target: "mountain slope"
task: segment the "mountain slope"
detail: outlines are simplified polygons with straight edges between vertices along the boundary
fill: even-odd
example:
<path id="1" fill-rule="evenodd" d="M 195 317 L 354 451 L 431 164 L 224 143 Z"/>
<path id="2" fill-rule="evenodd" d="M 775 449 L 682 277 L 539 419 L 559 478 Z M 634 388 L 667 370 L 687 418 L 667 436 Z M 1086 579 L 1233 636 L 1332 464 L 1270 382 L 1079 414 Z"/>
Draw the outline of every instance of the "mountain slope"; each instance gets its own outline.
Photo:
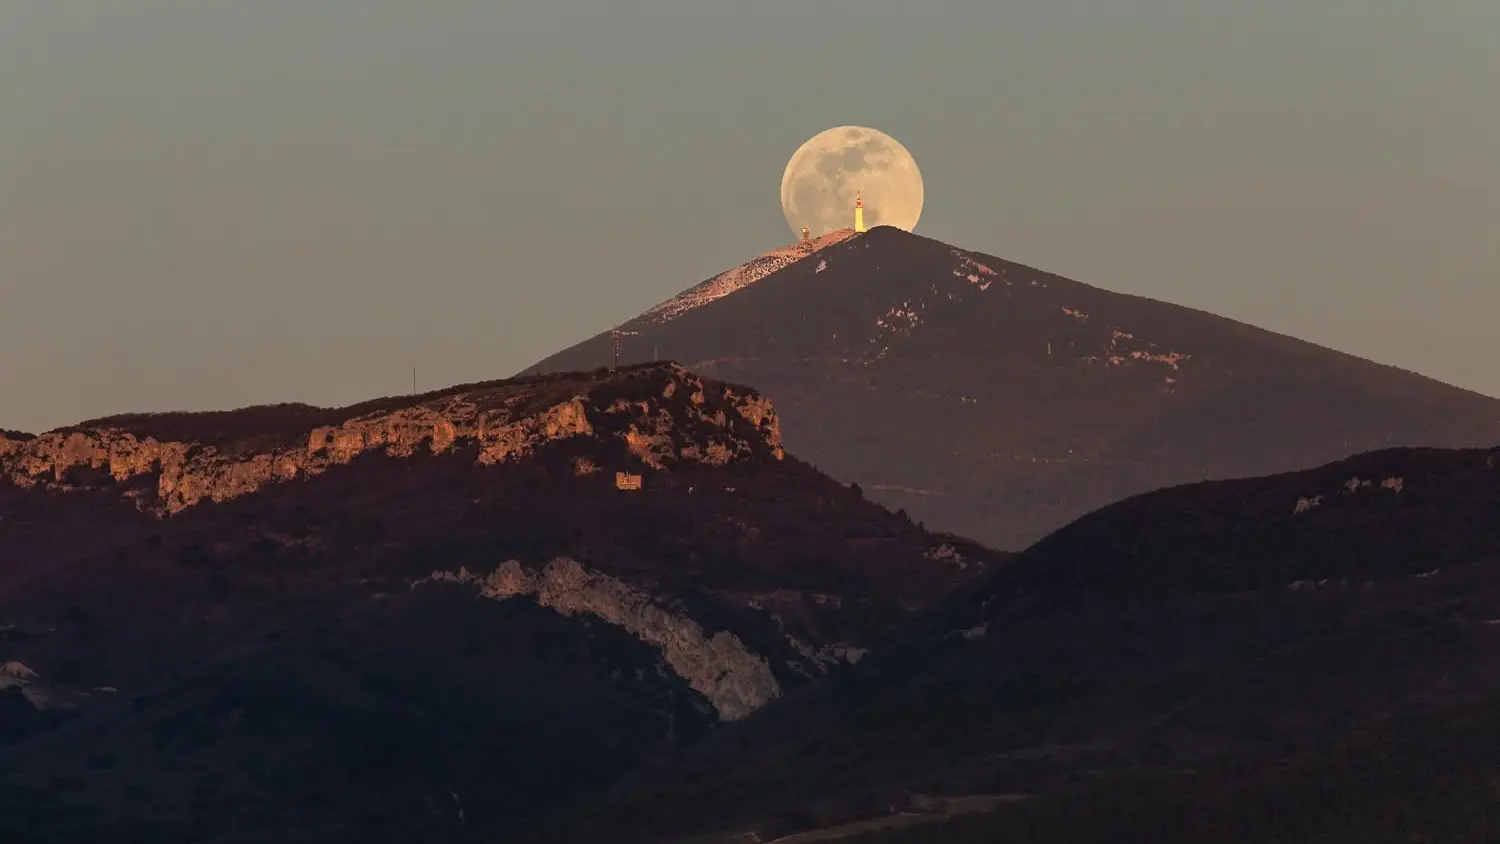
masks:
<path id="1" fill-rule="evenodd" d="M 775 411 L 761 395 L 664 364 L 472 385 L 332 410 L 290 405 L 221 413 L 117 416 L 34 437 L 10 434 L 0 440 L 0 665 L 0 838 L 30 841 L 145 840 L 448 840 L 602 787 L 646 758 L 669 757 L 719 728 L 862 657 L 901 622 L 1002 559 L 960 539 L 929 534 L 782 452 Z"/>
<path id="2" fill-rule="evenodd" d="M 656 354 L 775 395 L 790 449 L 834 476 L 859 483 L 874 499 L 939 527 L 1001 547 L 1020 548 L 1084 513 L 1129 495 L 1195 480 L 1250 476 L 1311 466 L 1367 450 L 1406 445 L 1473 447 L 1500 441 L 1500 401 L 1192 309 L 1107 291 L 884 226 L 826 245 L 734 292 L 660 319 L 660 308 L 623 325 L 622 358 L 639 361 Z M 550 371 L 601 365 L 610 358 L 607 332 L 550 357 L 531 369 Z"/>
<path id="3" fill-rule="evenodd" d="M 1314 470 L 1256 479 L 1202 483 L 1146 494 L 1097 511 L 1048 537 L 923 618 L 903 639 L 831 683 L 809 688 L 703 745 L 689 763 L 642 779 L 594 814 L 624 841 L 667 841 L 674 835 L 753 827 L 764 837 L 889 812 L 921 795 L 1013 795 L 990 813 L 868 840 L 915 841 L 1231 841 L 1492 840 L 1500 700 L 1500 451 L 1400 450 L 1364 454 Z M 576 827 L 563 836 L 588 840 Z"/>

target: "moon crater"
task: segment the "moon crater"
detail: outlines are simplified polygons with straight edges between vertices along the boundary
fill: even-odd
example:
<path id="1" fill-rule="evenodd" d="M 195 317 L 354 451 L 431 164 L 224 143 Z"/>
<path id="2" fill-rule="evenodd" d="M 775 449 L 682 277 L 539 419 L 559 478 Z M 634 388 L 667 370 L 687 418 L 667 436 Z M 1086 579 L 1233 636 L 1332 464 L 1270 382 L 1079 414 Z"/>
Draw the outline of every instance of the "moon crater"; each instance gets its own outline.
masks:
<path id="1" fill-rule="evenodd" d="M 921 216 L 924 197 L 922 178 L 915 161 L 905 147 L 885 133 L 868 127 L 841 126 L 819 133 L 800 146 L 788 162 L 781 183 L 782 210 L 793 233 L 799 235 L 805 226 L 814 237 L 853 225 L 853 209 L 856 198 L 863 198 L 865 226 L 891 225 L 911 232 Z"/>

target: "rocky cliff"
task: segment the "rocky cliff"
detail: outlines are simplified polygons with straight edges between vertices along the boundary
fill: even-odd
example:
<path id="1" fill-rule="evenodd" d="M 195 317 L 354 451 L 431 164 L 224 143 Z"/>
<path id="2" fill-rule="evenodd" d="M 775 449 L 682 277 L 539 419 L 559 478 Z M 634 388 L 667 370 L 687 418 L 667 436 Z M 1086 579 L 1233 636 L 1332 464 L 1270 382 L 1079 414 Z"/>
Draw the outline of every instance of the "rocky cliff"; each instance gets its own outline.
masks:
<path id="1" fill-rule="evenodd" d="M 164 516 L 207 501 L 223 501 L 256 492 L 271 483 L 315 476 L 371 452 L 403 458 L 424 451 L 439 454 L 472 445 L 478 465 L 514 462 L 550 443 L 577 437 L 616 439 L 645 464 L 658 470 L 677 460 L 722 465 L 758 452 L 782 457 L 778 420 L 770 402 L 752 391 L 704 382 L 676 364 L 634 366 L 617 379 L 597 374 L 544 384 L 549 395 L 538 395 L 533 383 L 482 384 L 413 399 L 404 406 L 353 415 L 337 423 L 314 427 L 298 442 L 287 442 L 244 454 L 243 442 L 209 443 L 163 439 L 151 433 L 165 421 L 180 424 L 194 414 L 108 418 L 86 428 L 49 432 L 36 437 L 0 434 L 0 477 L 18 486 L 67 490 L 89 485 L 90 473 L 105 472 L 115 483 L 154 477 L 154 486 L 132 490 L 141 507 Z"/>
<path id="2" fill-rule="evenodd" d="M 750 651 L 736 635 L 724 629 L 708 635 L 693 618 L 658 607 L 651 595 L 620 580 L 588 569 L 572 559 L 560 556 L 538 571 L 528 570 L 517 561 L 507 561 L 485 577 L 462 568 L 456 572 L 434 572 L 430 578 L 414 583 L 414 588 L 428 582 L 476 583 L 482 596 L 498 600 L 523 597 L 568 616 L 587 613 L 625 630 L 635 637 L 659 649 L 670 669 L 706 698 L 724 720 L 738 720 L 781 695 L 781 689 L 765 658 Z"/>

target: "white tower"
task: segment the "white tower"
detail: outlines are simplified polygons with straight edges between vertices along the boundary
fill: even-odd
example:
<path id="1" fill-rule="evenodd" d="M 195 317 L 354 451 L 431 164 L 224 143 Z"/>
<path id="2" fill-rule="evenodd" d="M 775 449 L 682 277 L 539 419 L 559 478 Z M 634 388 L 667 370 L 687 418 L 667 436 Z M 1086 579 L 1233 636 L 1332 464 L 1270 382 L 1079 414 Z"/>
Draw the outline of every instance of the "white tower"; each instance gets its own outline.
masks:
<path id="1" fill-rule="evenodd" d="M 854 211 L 854 229 L 856 233 L 862 233 L 867 231 L 864 221 L 864 211 L 862 203 L 862 196 L 857 195 Z"/>

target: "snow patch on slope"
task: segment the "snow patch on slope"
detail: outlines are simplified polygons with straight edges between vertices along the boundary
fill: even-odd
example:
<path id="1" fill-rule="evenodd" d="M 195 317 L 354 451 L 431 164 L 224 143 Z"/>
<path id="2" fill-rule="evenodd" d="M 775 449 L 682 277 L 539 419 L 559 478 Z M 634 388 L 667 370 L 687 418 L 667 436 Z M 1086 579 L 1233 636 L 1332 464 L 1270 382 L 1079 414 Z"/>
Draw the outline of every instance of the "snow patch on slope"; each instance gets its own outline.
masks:
<path id="1" fill-rule="evenodd" d="M 846 240 L 854 234 L 852 227 L 835 231 L 806 242 L 800 241 L 765 253 L 740 266 L 720 274 L 683 292 L 645 312 L 640 319 L 646 322 L 661 324 L 678 318 L 697 308 L 734 293 L 818 251 Z"/>
<path id="2" fill-rule="evenodd" d="M 1174 371 L 1179 370 L 1181 363 L 1190 359 L 1192 355 L 1171 351 L 1163 351 L 1154 343 L 1142 340 L 1132 333 L 1114 329 L 1102 355 L 1088 356 L 1082 359 L 1089 363 L 1103 363 L 1107 365 L 1116 366 L 1132 361 L 1138 361 L 1164 364 Z"/>
<path id="3" fill-rule="evenodd" d="M 952 270 L 952 275 L 958 278 L 963 279 L 976 286 L 982 291 L 988 289 L 997 275 L 996 271 L 957 250 L 950 250 L 951 254 L 959 259 L 959 265 Z M 1007 281 L 1007 286 L 1011 283 Z"/>
<path id="4" fill-rule="evenodd" d="M 926 303 L 920 299 L 914 300 L 908 299 L 892 306 L 884 315 L 876 317 L 874 324 L 875 330 L 869 341 L 871 347 L 874 351 L 866 355 L 866 363 L 882 360 L 888 355 L 892 342 L 897 338 L 910 337 L 912 333 L 921 323 L 921 313 L 926 310 Z"/>
<path id="5" fill-rule="evenodd" d="M 865 364 L 877 362 L 889 356 L 893 343 L 911 336 L 922 322 L 923 316 L 929 308 L 929 300 L 922 297 L 915 297 L 892 303 L 886 312 L 874 318 L 874 331 L 869 340 L 869 348 L 863 357 Z M 950 253 L 957 259 L 957 263 L 951 270 L 951 276 L 968 284 L 955 285 L 943 279 L 934 280 L 929 289 L 933 297 L 931 304 L 935 307 L 944 301 L 953 302 L 964 301 L 972 291 L 985 292 L 997 279 L 1008 286 L 1012 283 L 1001 273 L 956 249 L 950 249 Z"/>

